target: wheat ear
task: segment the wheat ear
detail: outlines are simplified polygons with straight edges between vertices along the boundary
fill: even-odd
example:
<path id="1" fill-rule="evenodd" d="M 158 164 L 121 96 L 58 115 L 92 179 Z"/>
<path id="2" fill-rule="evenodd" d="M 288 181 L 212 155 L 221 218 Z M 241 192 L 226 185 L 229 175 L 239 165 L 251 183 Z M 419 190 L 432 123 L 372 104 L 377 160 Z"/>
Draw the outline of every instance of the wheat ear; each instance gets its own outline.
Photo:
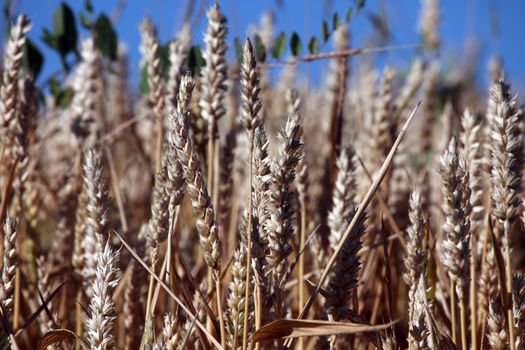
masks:
<path id="1" fill-rule="evenodd" d="M 16 243 L 17 239 L 16 222 L 13 218 L 7 217 L 3 225 L 4 241 L 4 251 L 3 264 L 1 273 L 0 296 L 0 301 L 2 304 L 2 312 L 7 320 L 13 311 L 14 295 L 14 289 L 15 277 L 17 262 L 17 250 Z"/>
<path id="2" fill-rule="evenodd" d="M 517 208 L 519 204 L 518 194 L 521 190 L 520 177 L 520 170 L 522 166 L 522 142 L 518 125 L 521 112 L 517 106 L 516 98 L 512 94 L 509 85 L 502 80 L 496 82 L 490 91 L 491 95 L 491 101 L 489 111 L 494 114 L 487 116 L 491 122 L 491 146 L 492 164 L 491 177 L 493 186 L 491 195 L 492 203 L 492 213 L 503 227 L 502 244 L 505 258 L 506 288 L 509 296 L 512 289 L 512 271 L 510 251 L 510 227 L 517 215 Z M 515 337 L 514 326 L 512 319 L 512 300 L 508 299 L 506 305 L 508 306 L 507 313 L 509 332 L 509 341 L 511 350 L 514 350 Z"/>
<path id="3" fill-rule="evenodd" d="M 493 299 L 490 304 L 489 309 L 487 327 L 488 334 L 487 335 L 488 341 L 492 349 L 496 350 L 500 350 L 507 349 L 507 344 L 509 340 L 508 335 L 508 330 L 505 326 L 505 318 L 504 313 L 498 301 Z"/>
<path id="4" fill-rule="evenodd" d="M 21 68 L 23 55 L 23 51 L 26 41 L 26 37 L 31 27 L 30 19 L 25 15 L 20 15 L 17 20 L 16 24 L 11 28 L 10 37 L 6 45 L 4 53 L 4 67 L 0 89 L 0 110 L 1 116 L 0 135 L 2 136 L 3 158 L 4 162 L 13 163 L 20 152 L 20 145 L 17 145 L 16 130 L 19 125 L 21 116 L 17 108 L 18 98 L 18 84 L 21 73 Z"/>
<path id="5" fill-rule="evenodd" d="M 71 105 L 72 117 L 72 123 L 71 128 L 82 147 L 86 141 L 90 147 L 96 132 L 96 122 L 100 120 L 101 116 L 97 114 L 102 110 L 99 104 L 101 97 L 101 93 L 100 78 L 102 74 L 101 58 L 95 47 L 94 38 L 88 38 L 81 43 L 81 53 L 82 61 L 77 67 L 73 83 L 73 87 L 75 92 Z"/>
<path id="6" fill-rule="evenodd" d="M 88 318 L 86 322 L 88 337 L 91 349 L 96 350 L 108 349 L 112 348 L 114 340 L 113 333 L 113 322 L 115 318 L 114 304 L 112 300 L 112 293 L 118 282 L 118 266 L 119 252 L 111 249 L 108 242 L 104 247 L 99 250 L 96 255 L 97 264 L 96 273 L 92 288 L 93 290 L 93 296 L 91 300 L 90 307 L 91 314 Z"/>
<path id="7" fill-rule="evenodd" d="M 462 347 L 466 348 L 467 335 L 466 320 L 466 295 L 470 279 L 469 259 L 470 255 L 470 198 L 469 177 L 464 159 L 459 155 L 455 139 L 452 139 L 447 149 L 440 159 L 440 172 L 443 184 L 443 210 L 445 214 L 445 222 L 442 227 L 445 237 L 442 243 L 442 253 L 441 262 L 445 267 L 451 281 L 451 309 L 455 307 L 453 300 L 454 288 L 460 305 Z M 455 320 L 451 320 L 454 328 Z"/>
<path id="8" fill-rule="evenodd" d="M 85 236 L 82 242 L 84 264 L 82 273 L 86 287 L 86 294 L 90 297 L 92 292 L 91 285 L 96 274 L 97 262 L 96 252 L 101 250 L 108 238 L 108 201 L 107 186 L 103 171 L 102 162 L 102 156 L 99 149 L 90 149 L 85 152 L 84 157 L 84 163 L 83 167 L 84 171 L 83 177 L 86 196 L 86 229 Z"/>

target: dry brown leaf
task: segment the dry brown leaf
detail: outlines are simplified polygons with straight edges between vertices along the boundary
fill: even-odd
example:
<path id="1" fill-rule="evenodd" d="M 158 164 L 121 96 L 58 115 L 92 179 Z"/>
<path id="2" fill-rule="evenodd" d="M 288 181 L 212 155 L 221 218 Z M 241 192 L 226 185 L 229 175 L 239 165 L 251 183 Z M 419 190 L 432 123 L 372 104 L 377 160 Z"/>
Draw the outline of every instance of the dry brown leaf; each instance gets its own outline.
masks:
<path id="1" fill-rule="evenodd" d="M 54 330 L 49 330 L 40 340 L 37 347 L 38 350 L 44 350 L 48 348 L 47 347 L 60 342 L 73 340 L 74 341 L 80 341 L 80 344 L 86 345 L 84 340 L 75 333 L 69 330 L 65 329 L 58 329 Z"/>
<path id="2" fill-rule="evenodd" d="M 348 334 L 352 334 L 368 332 L 372 332 L 389 328 L 398 321 L 397 320 L 386 324 L 377 325 L 373 326 L 356 323 L 344 322 L 338 322 L 319 320 L 280 319 L 262 327 L 253 334 L 253 343 L 280 338 L 290 338 L 310 336 L 322 336 Z"/>

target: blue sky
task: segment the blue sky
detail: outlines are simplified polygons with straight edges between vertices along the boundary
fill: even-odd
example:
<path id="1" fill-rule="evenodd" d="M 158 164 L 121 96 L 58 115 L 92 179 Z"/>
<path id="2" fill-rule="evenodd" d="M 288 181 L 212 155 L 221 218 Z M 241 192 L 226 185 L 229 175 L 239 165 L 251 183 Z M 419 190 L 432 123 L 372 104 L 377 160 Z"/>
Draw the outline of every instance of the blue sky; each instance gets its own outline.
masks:
<path id="1" fill-rule="evenodd" d="M 474 39 L 480 51 L 480 61 L 477 69 L 482 83 L 486 82 L 486 60 L 495 52 L 502 56 L 510 81 L 522 90 L 525 86 L 525 19 L 525 0 L 442 0 L 442 22 L 440 30 L 443 40 L 443 56 L 448 63 L 460 62 L 464 55 L 467 38 Z M 312 35 L 320 36 L 322 19 L 327 19 L 330 23 L 334 11 L 344 15 L 349 6 L 354 5 L 354 0 L 259 0 L 222 0 L 221 5 L 229 21 L 229 44 L 233 43 L 233 37 L 244 38 L 251 23 L 259 23 L 262 12 L 269 11 L 274 14 L 276 30 L 290 34 L 296 30 L 305 41 Z M 138 49 L 140 38 L 138 27 L 145 15 L 149 14 L 156 25 L 162 42 L 169 41 L 181 26 L 189 0 L 128 0 L 116 25 L 119 38 L 129 47 L 131 80 L 133 85 L 137 86 L 140 55 Z M 350 23 L 352 47 L 369 46 L 372 29 L 369 18 L 371 14 L 378 14 L 381 8 L 386 8 L 387 20 L 393 36 L 388 45 L 397 45 L 418 43 L 419 39 L 416 29 L 420 7 L 420 0 L 367 0 L 364 10 Z M 57 55 L 49 51 L 40 39 L 43 27 L 51 27 L 52 12 L 61 4 L 60 0 L 14 0 L 14 13 L 28 13 L 34 24 L 30 35 L 44 52 L 46 59 L 41 78 L 45 78 L 60 67 Z M 195 9 L 192 19 L 192 31 L 196 42 L 201 43 L 206 22 L 203 12 L 213 1 L 195 0 Z M 406 66 L 415 50 L 388 52 L 377 59 L 380 64 L 387 62 L 396 65 Z M 95 10 L 111 14 L 120 0 L 92 0 Z M 309 74 L 313 81 L 317 81 L 326 63 L 309 63 L 307 68 L 300 70 Z M 67 1 L 77 15 L 83 4 L 82 0 Z M 495 25 L 498 30 L 495 34 L 491 28 Z M 230 53 L 233 60 L 234 52 L 233 48 Z M 331 50 L 328 45 L 324 50 Z M 80 34 L 85 37 L 86 32 Z"/>

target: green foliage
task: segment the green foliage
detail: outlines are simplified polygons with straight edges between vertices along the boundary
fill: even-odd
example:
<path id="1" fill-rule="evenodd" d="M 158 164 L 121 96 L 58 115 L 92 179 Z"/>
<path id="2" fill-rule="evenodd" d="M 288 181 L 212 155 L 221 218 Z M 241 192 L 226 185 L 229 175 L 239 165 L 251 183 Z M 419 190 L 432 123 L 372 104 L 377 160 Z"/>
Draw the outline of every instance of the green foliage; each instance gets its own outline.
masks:
<path id="1" fill-rule="evenodd" d="M 234 44 L 237 61 L 239 65 L 241 65 L 243 61 L 243 50 L 242 45 L 239 38 L 237 36 L 234 40 Z"/>
<path id="2" fill-rule="evenodd" d="M 257 34 L 254 35 L 255 53 L 256 61 L 264 63 L 266 60 L 266 49 L 262 41 L 261 37 Z"/>
<path id="3" fill-rule="evenodd" d="M 147 65 L 144 65 L 144 66 L 141 71 L 140 74 L 139 88 L 142 94 L 143 93 L 144 94 L 149 93 L 150 89 L 148 81 L 148 78 Z"/>
<path id="4" fill-rule="evenodd" d="M 42 38 L 45 44 L 54 50 L 59 54 L 62 65 L 65 71 L 69 71 L 69 67 L 66 61 L 66 57 L 71 51 L 76 53 L 76 49 L 78 37 L 75 18 L 72 10 L 67 4 L 62 3 L 58 9 L 53 14 L 53 32 L 52 32 L 46 28 L 43 29 Z"/>
<path id="5" fill-rule="evenodd" d="M 308 49 L 310 54 L 317 54 L 319 51 L 319 46 L 318 41 L 316 37 L 311 37 L 308 44 Z"/>
<path id="6" fill-rule="evenodd" d="M 63 2 L 53 15 L 53 31 L 51 46 L 57 50 L 60 54 L 64 56 L 71 52 L 73 52 L 76 48 L 78 36 L 74 13 L 68 5 Z"/>
<path id="7" fill-rule="evenodd" d="M 326 42 L 329 38 L 331 33 L 330 32 L 328 24 L 325 20 L 323 20 L 322 27 L 322 33 L 323 41 Z"/>
<path id="8" fill-rule="evenodd" d="M 298 57 L 301 53 L 302 49 L 302 45 L 301 40 L 299 36 L 296 32 L 294 32 L 291 37 L 290 42 L 290 47 L 292 54 L 294 57 Z"/>
<path id="9" fill-rule="evenodd" d="M 104 14 L 100 14 L 97 19 L 93 27 L 93 33 L 94 37 L 95 45 L 100 51 L 104 56 L 113 61 L 117 60 L 117 54 L 118 42 L 117 35 L 114 29 L 110 19 Z"/>
<path id="10" fill-rule="evenodd" d="M 84 12 L 80 12 L 79 15 L 80 24 L 86 29 L 90 30 L 93 28 L 93 24 L 92 22 Z"/>
<path id="11" fill-rule="evenodd" d="M 272 48 L 272 57 L 276 59 L 279 59 L 284 53 L 286 49 L 286 34 L 282 31 L 274 41 Z"/>
<path id="12" fill-rule="evenodd" d="M 339 26 L 340 25 L 339 14 L 336 12 L 335 14 L 334 12 L 332 24 L 333 26 L 333 30 L 335 31 Z"/>
<path id="13" fill-rule="evenodd" d="M 71 103 L 74 96 L 74 90 L 70 87 L 62 88 L 60 81 L 56 77 L 52 77 L 49 81 L 50 91 L 51 94 L 54 98 L 57 105 L 58 106 L 65 109 L 69 107 Z"/>
<path id="14" fill-rule="evenodd" d="M 169 57 L 169 49 L 170 41 L 164 45 L 159 46 L 157 53 L 159 58 L 161 75 L 165 78 L 167 78 L 169 71 L 170 64 Z M 140 79 L 139 84 L 139 88 L 142 93 L 149 93 L 150 89 L 148 81 L 148 74 L 147 65 L 144 65 L 141 71 Z"/>
<path id="15" fill-rule="evenodd" d="M 345 16 L 345 22 L 349 23 L 352 18 L 353 12 L 353 7 L 349 7 L 349 8 L 346 13 Z"/>
<path id="16" fill-rule="evenodd" d="M 200 73 L 201 68 L 205 66 L 207 64 L 206 63 L 202 55 L 202 53 L 200 47 L 196 45 L 195 45 L 190 48 L 187 59 L 187 65 L 189 70 L 194 76 L 199 73 Z"/>
<path id="17" fill-rule="evenodd" d="M 85 10 L 89 13 L 92 14 L 93 14 L 94 10 L 94 8 L 92 4 L 91 0 L 85 0 L 84 5 Z"/>
<path id="18" fill-rule="evenodd" d="M 23 57 L 22 62 L 23 66 L 32 76 L 35 81 L 40 73 L 44 62 L 44 58 L 40 50 L 32 40 L 28 38 L 24 47 Z"/>

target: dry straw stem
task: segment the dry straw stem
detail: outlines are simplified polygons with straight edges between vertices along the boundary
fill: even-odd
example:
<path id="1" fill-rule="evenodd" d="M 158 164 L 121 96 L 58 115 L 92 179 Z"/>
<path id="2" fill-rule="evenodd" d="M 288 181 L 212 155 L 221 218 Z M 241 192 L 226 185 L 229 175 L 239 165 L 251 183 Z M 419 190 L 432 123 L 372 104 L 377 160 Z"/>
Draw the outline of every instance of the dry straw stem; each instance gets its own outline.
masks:
<path id="1" fill-rule="evenodd" d="M 264 65 L 265 68 L 269 68 L 280 67 L 283 65 L 294 65 L 300 62 L 309 62 L 318 60 L 331 59 L 337 58 L 348 57 L 365 54 L 369 54 L 393 51 L 395 50 L 412 49 L 416 49 L 422 46 L 418 44 L 410 44 L 408 45 L 386 46 L 379 47 L 361 48 L 357 48 L 338 51 L 325 53 L 313 54 L 300 57 L 296 58 L 292 60 L 285 61 L 281 61 L 274 63 Z"/>
<path id="2" fill-rule="evenodd" d="M 181 300 L 177 297 L 166 283 L 159 278 L 137 254 L 125 240 L 117 233 L 119 232 L 114 232 L 115 234 L 120 240 L 124 246 L 133 256 L 140 264 L 159 284 L 166 292 L 179 306 L 187 315 L 190 318 L 195 320 L 195 325 L 206 335 L 208 339 L 217 349 L 224 350 L 220 343 L 208 332 L 206 328 L 196 317 Z"/>
<path id="3" fill-rule="evenodd" d="M 327 277 L 330 270 L 336 261 L 340 251 L 348 238 L 356 227 L 367 206 L 378 188 L 387 171 L 395 153 L 398 147 L 415 115 L 415 113 L 421 102 L 420 100 L 405 123 L 378 173 L 373 184 L 370 187 L 365 196 L 358 205 L 358 209 L 343 235 L 339 243 L 323 271 L 313 293 L 308 300 L 298 318 L 300 319 L 306 316 L 316 297 L 320 291 Z"/>

